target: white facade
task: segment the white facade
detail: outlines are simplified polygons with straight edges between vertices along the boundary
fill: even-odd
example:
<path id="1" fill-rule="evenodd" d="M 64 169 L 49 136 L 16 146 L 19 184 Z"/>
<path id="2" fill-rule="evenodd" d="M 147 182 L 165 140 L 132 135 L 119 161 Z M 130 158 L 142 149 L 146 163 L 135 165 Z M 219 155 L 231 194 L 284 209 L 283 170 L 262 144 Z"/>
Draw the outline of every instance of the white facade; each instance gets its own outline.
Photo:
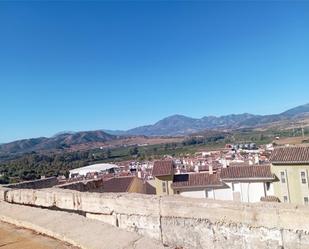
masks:
<path id="1" fill-rule="evenodd" d="M 229 188 L 218 188 L 214 189 L 210 188 L 203 188 L 205 189 L 193 190 L 187 189 L 177 190 L 180 195 L 185 197 L 198 198 L 204 198 L 218 200 L 233 200 L 233 196 L 232 193 Z"/>
<path id="2" fill-rule="evenodd" d="M 225 182 L 227 186 L 226 188 L 214 188 L 216 189 L 208 188 L 201 189 L 197 190 L 189 189 L 176 190 L 182 196 L 194 198 L 205 198 L 217 200 L 226 200 L 243 202 L 247 203 L 251 203 L 260 202 L 261 197 L 269 196 L 274 194 L 273 183 L 255 182 Z"/>
<path id="3" fill-rule="evenodd" d="M 260 202 L 261 197 L 265 197 L 274 194 L 273 188 L 273 184 L 271 183 L 257 182 L 229 182 L 228 184 L 233 194 L 233 199 L 236 201 L 246 202 L 251 203 Z"/>
<path id="4" fill-rule="evenodd" d="M 103 173 L 109 171 L 107 170 L 116 169 L 120 168 L 117 165 L 113 164 L 107 164 L 103 163 L 101 164 L 95 164 L 83 167 L 70 170 L 70 178 L 74 176 L 74 175 L 85 176 L 88 174 L 86 173 Z"/>
<path id="5" fill-rule="evenodd" d="M 233 196 L 231 190 L 228 188 L 224 188 L 226 189 L 217 189 L 213 190 L 214 194 L 213 192 L 213 199 L 216 200 L 231 200 L 231 201 L 233 200 Z"/>
<path id="6" fill-rule="evenodd" d="M 202 190 L 179 190 L 179 193 L 181 196 L 195 198 L 206 198 L 206 190 L 204 189 Z"/>

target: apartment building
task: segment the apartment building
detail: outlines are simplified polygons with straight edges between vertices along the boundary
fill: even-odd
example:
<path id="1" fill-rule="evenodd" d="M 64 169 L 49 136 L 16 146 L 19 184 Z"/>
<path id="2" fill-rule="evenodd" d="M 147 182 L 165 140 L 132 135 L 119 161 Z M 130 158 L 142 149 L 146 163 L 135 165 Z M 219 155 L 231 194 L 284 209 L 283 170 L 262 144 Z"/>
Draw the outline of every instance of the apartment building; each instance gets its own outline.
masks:
<path id="1" fill-rule="evenodd" d="M 309 147 L 292 146 L 288 146 L 284 147 L 275 148 L 271 156 L 271 170 L 276 176 L 278 181 L 274 182 L 274 192 L 281 202 L 309 205 L 309 185 L 308 181 L 309 163 Z"/>

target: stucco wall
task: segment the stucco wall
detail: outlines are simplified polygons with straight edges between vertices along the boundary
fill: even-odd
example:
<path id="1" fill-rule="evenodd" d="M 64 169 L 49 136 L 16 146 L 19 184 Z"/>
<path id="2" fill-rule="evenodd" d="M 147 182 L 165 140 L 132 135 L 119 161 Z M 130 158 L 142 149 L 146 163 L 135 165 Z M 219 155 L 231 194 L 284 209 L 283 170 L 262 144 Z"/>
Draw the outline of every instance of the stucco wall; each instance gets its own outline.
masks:
<path id="1" fill-rule="evenodd" d="M 160 177 L 155 177 L 155 182 L 156 194 L 159 195 L 173 195 L 174 193 L 173 189 L 171 187 L 172 182 L 173 178 L 173 176 L 158 176 Z M 164 193 L 163 191 L 162 182 L 166 182 L 166 188 L 167 192 Z"/>
<path id="2" fill-rule="evenodd" d="M 130 193 L 143 193 L 144 189 L 144 184 L 142 179 L 135 177 L 134 177 L 128 190 L 126 190 Z"/>
<path id="3" fill-rule="evenodd" d="M 178 190 L 180 195 L 185 197 L 198 198 L 206 198 L 205 189 L 201 189 L 203 190 L 190 191 L 192 190 Z"/>
<path id="4" fill-rule="evenodd" d="M 186 248 L 215 248 L 246 249 L 265 248 L 269 249 L 278 248 L 290 249 L 295 248 L 302 249 L 309 248 L 309 207 L 286 204 L 268 203 L 249 204 L 201 199 L 186 198 L 179 196 L 151 196 L 139 194 L 127 194 L 89 193 L 51 188 L 53 189 L 35 190 L 24 189 L 16 190 L 7 190 L 3 195 L 6 202 L 45 207 L 56 207 L 60 209 L 80 211 L 86 213 L 89 218 L 98 219 L 125 229 L 160 240 L 167 245 L 176 246 L 182 246 Z"/>
<path id="5" fill-rule="evenodd" d="M 309 181 L 308 177 L 309 165 L 271 165 L 271 171 L 277 176 L 279 181 L 274 182 L 274 189 L 275 195 L 279 198 L 281 202 L 284 202 L 283 196 L 288 196 L 289 202 L 296 204 L 304 204 L 304 197 L 309 197 Z M 307 183 L 305 184 L 301 184 L 300 171 L 306 171 Z M 280 178 L 280 172 L 282 171 L 287 173 L 287 180 L 285 184 L 281 183 Z"/>

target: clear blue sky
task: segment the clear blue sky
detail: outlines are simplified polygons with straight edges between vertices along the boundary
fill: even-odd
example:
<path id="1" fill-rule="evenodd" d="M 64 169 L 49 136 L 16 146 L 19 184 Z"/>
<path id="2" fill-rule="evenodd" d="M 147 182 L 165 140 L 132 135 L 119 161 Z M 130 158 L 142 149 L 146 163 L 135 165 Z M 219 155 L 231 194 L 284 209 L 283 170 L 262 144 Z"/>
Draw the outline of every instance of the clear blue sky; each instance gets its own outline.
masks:
<path id="1" fill-rule="evenodd" d="M 0 1 L 0 143 L 17 139 L 41 136 L 50 136 L 57 132 L 65 130 L 126 129 L 154 122 L 162 118 L 176 113 L 194 117 L 248 112 L 256 114 L 278 113 L 292 107 L 309 102 L 309 2 L 209 2 L 78 2 L 6 2 Z"/>

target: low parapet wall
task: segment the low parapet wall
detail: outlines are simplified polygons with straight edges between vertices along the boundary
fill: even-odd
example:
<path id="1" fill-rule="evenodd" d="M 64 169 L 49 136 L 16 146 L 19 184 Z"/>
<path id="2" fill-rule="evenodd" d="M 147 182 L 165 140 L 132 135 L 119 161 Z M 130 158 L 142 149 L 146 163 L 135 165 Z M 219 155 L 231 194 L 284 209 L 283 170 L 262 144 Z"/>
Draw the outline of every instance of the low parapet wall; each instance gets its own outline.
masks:
<path id="1" fill-rule="evenodd" d="M 90 180 L 87 180 L 75 182 L 70 182 L 63 184 L 55 186 L 55 187 L 59 188 L 64 189 L 74 190 L 82 192 L 99 192 L 99 193 L 104 191 L 104 184 L 103 179 L 94 179 Z"/>
<path id="2" fill-rule="evenodd" d="M 56 177 L 51 177 L 47 178 L 35 180 L 22 182 L 19 183 L 11 184 L 6 185 L 6 187 L 16 189 L 35 189 L 50 188 L 58 184 L 58 181 Z"/>
<path id="3" fill-rule="evenodd" d="M 176 196 L 161 197 L 138 194 L 127 194 L 89 193 L 58 189 L 33 190 L 25 189 L 4 191 L 3 197 L 6 202 L 28 205 L 82 212 L 90 218 L 94 218 L 128 230 L 160 240 L 167 245 L 176 246 L 181 246 L 185 248 L 227 248 L 236 249 L 241 248 L 245 249 L 266 248 L 295 248 L 302 249 L 309 248 L 309 207 L 270 203 L 249 204 L 221 201 L 214 201 L 203 199 L 193 199 Z"/>

